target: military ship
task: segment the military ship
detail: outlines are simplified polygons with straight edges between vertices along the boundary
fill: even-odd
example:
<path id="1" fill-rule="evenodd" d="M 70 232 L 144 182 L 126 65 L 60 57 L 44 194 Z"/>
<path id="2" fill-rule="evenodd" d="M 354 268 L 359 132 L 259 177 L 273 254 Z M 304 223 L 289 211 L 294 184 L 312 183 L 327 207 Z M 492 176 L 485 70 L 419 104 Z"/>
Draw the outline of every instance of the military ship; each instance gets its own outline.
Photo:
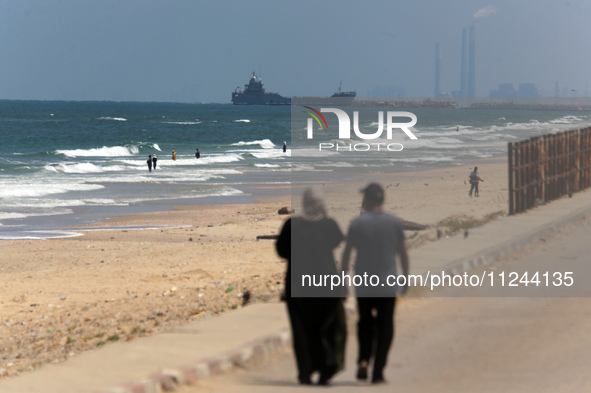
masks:
<path id="1" fill-rule="evenodd" d="M 341 80 L 340 83 L 338 90 L 330 97 L 333 98 L 342 98 L 346 99 L 347 98 L 351 100 L 351 101 L 356 97 L 356 93 L 357 92 L 353 91 L 344 92 L 341 90 L 342 82 Z"/>
<path id="2" fill-rule="evenodd" d="M 240 90 L 238 86 L 232 94 L 232 98 L 231 100 L 234 105 L 291 105 L 291 99 L 282 96 L 275 92 L 266 92 L 263 86 L 263 83 L 260 77 L 256 76 L 254 71 L 248 84 L 244 86 L 244 90 Z"/>

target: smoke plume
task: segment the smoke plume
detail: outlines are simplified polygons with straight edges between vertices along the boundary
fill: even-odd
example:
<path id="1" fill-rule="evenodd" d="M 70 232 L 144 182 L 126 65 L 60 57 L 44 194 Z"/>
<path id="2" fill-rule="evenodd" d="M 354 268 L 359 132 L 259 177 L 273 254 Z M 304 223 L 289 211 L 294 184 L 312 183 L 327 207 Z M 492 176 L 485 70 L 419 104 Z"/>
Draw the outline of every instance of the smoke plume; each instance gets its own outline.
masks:
<path id="1" fill-rule="evenodd" d="M 497 9 L 491 6 L 490 6 L 483 8 L 476 12 L 473 17 L 475 19 L 488 17 L 497 13 Z"/>

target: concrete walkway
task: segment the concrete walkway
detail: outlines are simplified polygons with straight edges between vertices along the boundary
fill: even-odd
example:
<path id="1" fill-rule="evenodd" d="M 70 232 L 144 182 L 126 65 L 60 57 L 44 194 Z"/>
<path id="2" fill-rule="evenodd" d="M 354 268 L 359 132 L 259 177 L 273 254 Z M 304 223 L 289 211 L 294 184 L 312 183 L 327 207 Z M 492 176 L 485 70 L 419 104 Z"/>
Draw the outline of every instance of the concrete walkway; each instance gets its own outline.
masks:
<path id="1" fill-rule="evenodd" d="M 0 382 L 0 393 L 75 393 L 151 393 L 173 388 L 175 384 L 183 384 L 221 372 L 289 342 L 288 323 L 284 305 L 277 302 L 252 305 L 220 316 L 187 324 L 180 328 L 130 342 L 112 344 L 98 350 L 81 354 L 66 362 L 44 366 L 41 370 Z M 498 259 L 591 213 L 591 189 L 533 210 L 526 214 L 501 218 L 482 227 L 470 230 L 467 238 L 462 234 L 431 243 L 410 252 L 412 274 L 423 274 L 429 270 L 436 272 L 459 273 Z"/>

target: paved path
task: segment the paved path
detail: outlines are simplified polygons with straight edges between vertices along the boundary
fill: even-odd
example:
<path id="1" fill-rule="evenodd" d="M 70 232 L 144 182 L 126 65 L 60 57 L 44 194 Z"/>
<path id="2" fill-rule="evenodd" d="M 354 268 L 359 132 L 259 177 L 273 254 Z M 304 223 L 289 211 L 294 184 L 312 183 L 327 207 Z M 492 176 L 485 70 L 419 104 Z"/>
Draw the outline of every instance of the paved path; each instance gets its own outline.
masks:
<path id="1" fill-rule="evenodd" d="M 581 392 L 591 391 L 591 375 L 588 371 L 591 357 L 591 298 L 533 298 L 519 297 L 497 298 L 446 298 L 403 299 L 397 313 L 397 328 L 395 342 L 386 371 L 387 385 L 372 386 L 371 391 L 382 392 L 496 393 Z M 206 391 L 219 393 L 234 392 L 288 393 L 302 391 L 302 387 L 296 384 L 293 354 L 287 348 L 261 361 L 250 364 L 246 368 L 200 382 L 195 387 L 183 387 L 178 393 L 194 393 Z M 574 260 L 589 262 L 591 251 L 591 217 L 548 240 L 493 264 L 493 269 L 512 271 L 523 269 L 544 270 L 551 266 Z M 336 378 L 330 390 L 341 392 L 359 392 L 369 385 L 355 381 L 356 341 L 352 325 L 349 337 L 346 371 Z"/>
<path id="2" fill-rule="evenodd" d="M 278 303 L 254 305 L 204 321 L 191 323 L 179 329 L 126 343 L 115 343 L 96 351 L 84 353 L 64 363 L 45 366 L 39 371 L 0 382 L 0 393 L 106 392 L 133 393 L 158 392 L 160 388 L 197 380 L 242 364 L 254 357 L 279 347 L 289 339 L 287 320 L 283 304 Z M 457 343 L 465 341 L 463 332 L 454 321 L 459 320 L 468 323 L 463 329 L 476 329 L 477 335 L 465 345 L 477 351 L 486 351 L 492 347 L 484 346 L 478 337 L 494 336 L 503 337 L 496 345 L 506 345 L 507 349 L 520 348 L 527 352 L 530 348 L 522 345 L 538 326 L 554 326 L 554 334 L 546 333 L 531 342 L 533 347 L 543 347 L 539 340 L 545 339 L 548 345 L 555 345 L 568 335 L 581 336 L 581 347 L 588 345 L 581 329 L 565 332 L 563 324 L 554 324 L 553 319 L 536 316 L 516 323 L 514 318 L 526 317 L 535 306 L 549 311 L 546 316 L 569 316 L 574 309 L 587 314 L 586 299 L 572 300 L 548 308 L 542 300 L 533 300 L 531 306 L 526 299 L 511 299 L 490 303 L 486 323 L 480 323 L 481 314 L 460 313 L 462 307 L 477 312 L 490 300 L 466 299 L 449 299 L 451 311 L 442 313 L 444 299 L 415 299 L 402 302 L 400 313 L 406 307 L 412 308 L 420 304 L 415 327 L 404 327 L 409 317 L 400 317 L 398 352 L 408 344 L 407 355 L 391 362 L 393 370 L 410 365 L 412 352 L 430 353 L 433 359 L 424 359 L 426 367 L 416 368 L 405 378 L 414 378 L 418 381 L 431 378 L 429 369 L 437 363 L 448 366 L 450 373 L 472 373 L 471 363 L 459 363 L 452 367 L 446 355 L 457 350 Z M 591 213 L 591 189 L 521 215 L 499 219 L 483 227 L 471 230 L 466 239 L 461 235 L 429 244 L 410 252 L 412 272 L 424 274 L 427 270 L 453 272 L 472 269 L 515 251 Z M 523 339 L 515 341 L 507 340 L 516 329 L 523 332 Z M 342 377 L 344 382 L 351 384 L 353 371 L 350 367 Z M 448 335 L 421 326 L 435 326 L 447 327 Z M 511 359 L 498 358 L 499 363 L 512 364 L 518 356 L 511 354 Z M 290 383 L 292 376 L 283 375 L 279 383 Z M 562 366 L 547 359 L 549 365 L 545 370 Z M 516 375 L 522 375 L 528 366 L 526 361 Z M 441 381 L 441 375 L 433 375 L 433 382 Z"/>

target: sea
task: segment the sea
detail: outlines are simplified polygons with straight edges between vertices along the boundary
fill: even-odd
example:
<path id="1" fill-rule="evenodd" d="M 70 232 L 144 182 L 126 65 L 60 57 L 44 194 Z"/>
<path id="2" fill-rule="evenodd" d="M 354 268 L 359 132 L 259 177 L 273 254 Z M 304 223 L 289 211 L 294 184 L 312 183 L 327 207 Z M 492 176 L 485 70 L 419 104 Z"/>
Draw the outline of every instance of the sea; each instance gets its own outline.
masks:
<path id="1" fill-rule="evenodd" d="M 291 161 L 298 156 L 298 143 L 292 144 L 292 109 L 288 106 L 234 106 L 230 104 L 194 104 L 172 103 L 19 101 L 2 100 L 0 104 L 0 239 L 42 239 L 77 235 L 75 229 L 96 222 L 102 218 L 147 211 L 168 210 L 179 204 L 247 203 L 264 196 L 288 195 L 292 171 L 318 172 L 321 178 L 337 168 L 361 165 L 346 151 L 332 152 L 331 156 L 306 161 L 305 168 Z M 405 142 L 403 152 L 381 156 L 379 167 L 394 171 L 409 171 L 469 164 L 483 158 L 506 156 L 507 144 L 538 135 L 591 125 L 591 114 L 586 112 L 482 109 L 415 108 L 410 110 L 417 116 L 418 123 L 411 129 L 419 139 Z M 149 155 L 157 155 L 157 167 L 149 173 L 146 161 Z M 368 120 L 361 126 L 374 127 L 377 121 Z M 200 159 L 195 158 L 196 148 L 200 151 Z M 288 147 L 285 153 L 282 148 L 285 141 Z M 177 160 L 172 160 L 173 149 Z"/>

